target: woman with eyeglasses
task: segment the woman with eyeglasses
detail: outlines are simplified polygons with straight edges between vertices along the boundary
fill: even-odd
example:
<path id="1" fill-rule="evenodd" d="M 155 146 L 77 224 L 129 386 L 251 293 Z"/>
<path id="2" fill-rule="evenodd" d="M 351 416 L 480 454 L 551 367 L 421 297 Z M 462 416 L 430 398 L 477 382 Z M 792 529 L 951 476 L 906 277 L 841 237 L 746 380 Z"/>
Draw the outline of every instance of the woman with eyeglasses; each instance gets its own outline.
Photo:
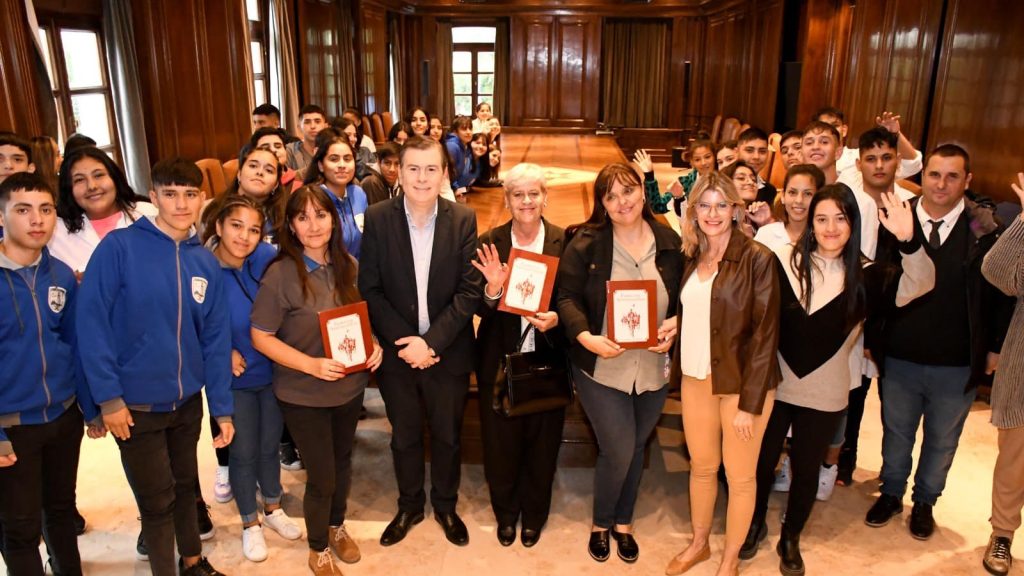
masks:
<path id="1" fill-rule="evenodd" d="M 718 487 L 717 471 L 724 462 L 729 488 L 725 546 L 717 575 L 722 576 L 738 574 L 740 551 L 754 512 L 756 492 L 755 472 L 761 440 L 772 409 L 774 392 L 780 378 L 777 356 L 779 316 L 779 292 L 776 258 L 769 249 L 749 238 L 740 229 L 745 204 L 730 179 L 714 171 L 696 183 L 682 223 L 683 261 L 681 288 L 673 297 L 679 302 L 677 320 L 679 340 L 672 363 L 672 382 L 681 381 L 683 427 L 691 457 L 690 495 L 693 536 L 689 545 L 670 562 L 665 574 L 681 574 L 710 557 L 709 539 Z"/>

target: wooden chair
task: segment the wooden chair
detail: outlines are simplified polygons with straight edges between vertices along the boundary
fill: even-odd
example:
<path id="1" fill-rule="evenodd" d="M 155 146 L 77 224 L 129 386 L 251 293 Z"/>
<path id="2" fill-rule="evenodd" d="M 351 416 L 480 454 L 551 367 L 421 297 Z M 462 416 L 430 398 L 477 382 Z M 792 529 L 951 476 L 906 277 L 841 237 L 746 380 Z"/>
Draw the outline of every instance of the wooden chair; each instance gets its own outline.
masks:
<path id="1" fill-rule="evenodd" d="M 362 133 L 367 136 L 368 136 L 376 142 L 376 138 L 373 129 L 373 124 L 370 117 L 363 115 L 361 122 Z"/>
<path id="2" fill-rule="evenodd" d="M 722 125 L 720 141 L 725 142 L 736 139 L 740 131 L 741 122 L 737 118 L 731 117 L 723 121 Z"/>
<path id="3" fill-rule="evenodd" d="M 200 187 L 207 194 L 207 199 L 211 199 L 222 193 L 226 190 L 226 182 L 222 163 L 217 158 L 207 158 L 196 161 L 196 164 L 200 169 L 203 175 L 203 181 Z"/>
<path id="4" fill-rule="evenodd" d="M 384 137 L 386 140 L 394 123 L 392 115 L 390 111 L 385 111 L 380 114 L 382 120 L 384 133 Z"/>
<path id="5" fill-rule="evenodd" d="M 921 194 L 921 186 L 913 181 L 906 179 L 899 179 L 897 182 L 899 185 L 909 191 L 913 192 L 915 195 L 920 196 Z"/>
<path id="6" fill-rule="evenodd" d="M 742 133 L 749 128 L 750 128 L 750 124 L 748 123 L 742 123 L 739 128 L 737 132 L 737 137 Z"/>
<path id="7" fill-rule="evenodd" d="M 760 173 L 761 178 L 769 182 L 770 180 L 776 160 L 779 156 L 778 152 L 781 135 L 777 133 L 773 133 L 769 135 L 768 144 L 768 155 L 765 164 Z"/>
<path id="8" fill-rule="evenodd" d="M 723 119 L 721 114 L 715 116 L 712 126 L 710 134 L 711 141 L 716 145 L 720 144 L 720 139 Z"/>
<path id="9" fill-rule="evenodd" d="M 374 139 L 376 143 L 382 143 L 387 141 L 387 133 L 384 129 L 381 114 L 375 113 L 370 117 L 373 124 L 374 134 Z"/>
<path id="10" fill-rule="evenodd" d="M 236 158 L 223 163 L 222 166 L 226 187 L 236 180 L 239 168 L 239 160 Z"/>

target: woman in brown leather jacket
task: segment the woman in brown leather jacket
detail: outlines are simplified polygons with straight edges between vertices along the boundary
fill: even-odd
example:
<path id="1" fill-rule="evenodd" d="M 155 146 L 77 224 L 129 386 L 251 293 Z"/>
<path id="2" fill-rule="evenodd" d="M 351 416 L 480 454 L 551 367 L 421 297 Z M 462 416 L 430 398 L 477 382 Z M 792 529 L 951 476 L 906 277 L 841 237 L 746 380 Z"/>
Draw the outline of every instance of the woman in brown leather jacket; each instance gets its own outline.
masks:
<path id="1" fill-rule="evenodd" d="M 717 470 L 724 461 L 729 487 L 726 540 L 718 576 L 738 574 L 739 553 L 752 517 L 756 492 L 755 472 L 762 436 L 772 408 L 774 389 L 781 378 L 777 358 L 779 311 L 779 290 L 774 253 L 744 235 L 737 226 L 743 215 L 743 203 L 730 179 L 712 172 L 695 187 L 682 226 L 684 265 L 679 295 L 678 331 L 679 339 L 672 365 L 672 382 L 682 381 L 682 412 L 684 432 L 691 457 L 690 496 L 693 539 L 689 546 L 673 559 L 665 572 L 670 575 L 683 573 L 696 564 L 710 558 L 709 537 L 717 492 Z"/>

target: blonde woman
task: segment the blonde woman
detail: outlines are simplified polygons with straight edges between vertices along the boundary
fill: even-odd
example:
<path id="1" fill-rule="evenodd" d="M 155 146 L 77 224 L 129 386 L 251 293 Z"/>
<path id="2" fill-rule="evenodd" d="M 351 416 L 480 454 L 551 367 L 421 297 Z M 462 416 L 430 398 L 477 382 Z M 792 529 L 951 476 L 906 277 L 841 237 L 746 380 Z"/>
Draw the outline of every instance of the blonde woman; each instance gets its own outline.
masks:
<path id="1" fill-rule="evenodd" d="M 740 550 L 753 514 L 756 492 L 755 474 L 760 444 L 773 404 L 773 391 L 781 378 L 777 358 L 779 311 L 779 290 L 775 257 L 769 249 L 745 236 L 739 228 L 745 206 L 731 180 L 713 171 L 696 184 L 682 224 L 683 267 L 677 319 L 679 341 L 672 364 L 672 382 L 681 380 L 683 426 L 691 456 L 690 498 L 693 538 L 689 546 L 671 561 L 666 571 L 669 575 L 682 574 L 696 564 L 710 558 L 709 538 L 717 492 L 717 470 L 724 461 L 729 487 L 726 539 L 718 576 L 738 574 Z"/>

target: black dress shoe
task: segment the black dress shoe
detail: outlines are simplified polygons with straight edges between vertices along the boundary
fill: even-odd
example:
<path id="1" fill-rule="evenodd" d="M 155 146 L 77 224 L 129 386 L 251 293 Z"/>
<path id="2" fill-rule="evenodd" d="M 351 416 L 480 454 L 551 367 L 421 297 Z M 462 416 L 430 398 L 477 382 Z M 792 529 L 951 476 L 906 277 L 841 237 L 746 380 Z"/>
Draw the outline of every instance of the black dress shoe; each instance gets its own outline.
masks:
<path id="1" fill-rule="evenodd" d="M 612 528 L 611 533 L 617 544 L 617 554 L 624 562 L 633 563 L 637 561 L 639 554 L 638 544 L 631 533 L 620 533 Z"/>
<path id="2" fill-rule="evenodd" d="M 739 558 L 743 560 L 749 560 L 755 557 L 757 553 L 759 545 L 767 537 L 767 526 L 765 520 L 755 518 L 751 524 L 748 533 L 739 553 Z"/>
<path id="3" fill-rule="evenodd" d="M 600 530 L 598 531 L 592 531 L 589 539 L 588 550 L 592 558 L 600 562 L 606 561 L 610 555 L 610 538 L 609 536 L 610 530 Z"/>
<path id="4" fill-rule="evenodd" d="M 780 539 L 776 549 L 780 559 L 780 563 L 779 568 L 781 573 L 786 576 L 802 576 L 805 572 L 805 568 L 799 548 L 799 533 L 793 533 L 784 526 L 780 535 Z"/>
<path id="5" fill-rule="evenodd" d="M 87 525 L 86 521 L 76 507 L 73 520 L 76 535 L 79 536 L 83 535 L 87 529 Z"/>
<path id="6" fill-rule="evenodd" d="M 500 544 L 506 547 L 512 545 L 516 538 L 516 526 L 512 523 L 507 525 L 499 525 L 497 531 L 497 537 Z"/>
<path id="7" fill-rule="evenodd" d="M 404 539 L 411 527 L 423 521 L 424 517 L 423 512 L 414 513 L 399 511 L 398 513 L 385 529 L 380 538 L 380 544 L 383 546 L 390 546 L 399 542 Z"/>
<path id="8" fill-rule="evenodd" d="M 933 534 L 935 525 L 932 510 L 932 505 L 920 502 L 915 502 L 912 509 L 909 528 L 912 535 L 915 539 L 922 540 L 928 540 Z"/>
<path id="9" fill-rule="evenodd" d="M 881 527 L 886 525 L 894 515 L 901 513 L 903 509 L 902 500 L 894 496 L 882 493 L 866 514 L 865 520 L 865 524 L 872 527 Z"/>
<path id="10" fill-rule="evenodd" d="M 456 512 L 444 513 L 439 513 L 435 512 L 434 517 L 436 521 L 440 524 L 444 531 L 446 538 L 452 543 L 459 546 L 464 546 L 468 544 L 469 538 L 467 528 Z M 514 531 L 513 533 L 513 541 L 514 539 Z"/>
<path id="11" fill-rule="evenodd" d="M 521 540 L 524 547 L 530 548 L 537 544 L 541 533 L 540 529 L 523 528 L 521 532 Z"/>

